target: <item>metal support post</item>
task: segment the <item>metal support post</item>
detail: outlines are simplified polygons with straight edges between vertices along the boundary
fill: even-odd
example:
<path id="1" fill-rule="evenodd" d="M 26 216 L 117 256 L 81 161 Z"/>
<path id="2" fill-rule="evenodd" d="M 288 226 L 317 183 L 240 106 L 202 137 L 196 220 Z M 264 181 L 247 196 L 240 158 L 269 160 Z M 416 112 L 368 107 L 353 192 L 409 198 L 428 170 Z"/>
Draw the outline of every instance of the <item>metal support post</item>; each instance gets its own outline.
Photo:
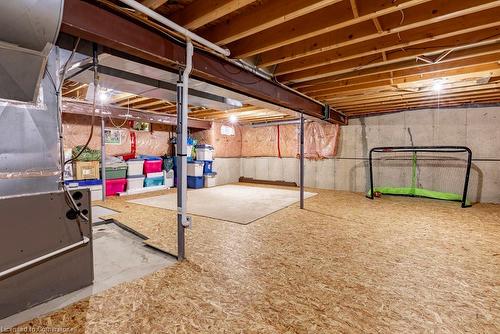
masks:
<path id="1" fill-rule="evenodd" d="M 102 191 L 102 200 L 105 201 L 106 199 L 106 177 L 105 158 L 106 151 L 105 144 L 105 120 L 103 116 L 102 115 L 102 110 L 100 110 L 101 114 L 101 169 Z"/>
<path id="2" fill-rule="evenodd" d="M 304 114 L 305 113 L 301 112 L 300 123 L 300 208 L 304 210 Z"/>
<path id="3" fill-rule="evenodd" d="M 185 228 L 190 226 L 190 219 L 186 214 L 187 190 L 187 152 L 188 108 L 188 82 L 190 73 L 192 69 L 192 65 L 193 45 L 191 40 L 187 40 L 186 47 L 186 66 L 177 85 L 177 162 L 176 166 L 177 170 L 177 216 L 178 228 L 177 232 L 178 246 L 178 261 L 182 261 L 185 257 Z"/>
<path id="4" fill-rule="evenodd" d="M 101 170 L 102 192 L 102 200 L 105 201 L 106 199 L 106 184 L 105 161 L 105 142 L 104 129 L 105 125 L 104 118 L 102 112 L 102 105 L 99 110 L 101 121 L 101 126 L 100 130 L 101 138 Z M 98 86 L 99 79 L 98 74 L 98 48 L 96 43 L 93 43 L 93 101 L 92 108 L 97 108 L 97 97 L 99 93 Z M 94 109 L 93 112 L 97 112 Z M 91 125 L 94 126 L 94 124 Z"/>

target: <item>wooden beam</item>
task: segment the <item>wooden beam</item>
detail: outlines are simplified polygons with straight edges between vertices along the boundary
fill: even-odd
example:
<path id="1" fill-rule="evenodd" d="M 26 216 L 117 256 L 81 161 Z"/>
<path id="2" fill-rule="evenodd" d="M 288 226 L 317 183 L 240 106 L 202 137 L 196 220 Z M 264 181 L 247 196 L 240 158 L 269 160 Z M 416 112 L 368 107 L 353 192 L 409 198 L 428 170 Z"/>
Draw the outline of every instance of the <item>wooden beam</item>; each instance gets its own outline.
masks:
<path id="1" fill-rule="evenodd" d="M 140 2 L 142 3 L 141 4 L 153 10 L 154 10 L 160 7 L 169 1 L 167 0 L 144 0 Z"/>
<path id="2" fill-rule="evenodd" d="M 413 93 L 401 91 L 402 92 L 395 91 L 394 95 L 382 97 L 373 97 L 365 99 L 359 99 L 347 100 L 332 102 L 336 108 L 353 107 L 358 106 L 365 107 L 402 102 L 407 102 L 439 97 L 440 98 L 451 96 L 468 96 L 483 93 L 500 93 L 500 83 L 495 83 L 480 85 L 475 85 L 470 82 L 468 86 L 450 86 L 450 88 L 445 88 L 438 94 L 430 88 L 422 91 Z"/>
<path id="3" fill-rule="evenodd" d="M 331 5 L 320 10 L 286 22 L 280 25 L 245 38 L 228 45 L 234 56 L 238 58 L 244 58 L 286 45 L 345 27 L 396 11 L 430 1 L 431 0 L 408 0 L 393 3 L 387 7 L 380 9 L 374 5 L 374 11 L 353 19 L 351 8 L 342 2 Z"/>
<path id="4" fill-rule="evenodd" d="M 372 40 L 347 46 L 301 58 L 291 61 L 278 64 L 274 72 L 275 75 L 281 75 L 286 74 L 352 59 L 377 54 L 383 52 L 387 54 L 399 49 L 405 49 L 409 47 L 442 39 L 450 39 L 455 36 L 500 26 L 500 22 L 497 17 L 500 17 L 500 7 L 486 12 L 480 12 L 438 23 L 406 31 L 398 35 L 394 34 L 381 36 Z M 417 53 L 422 53 L 424 45 Z"/>
<path id="5" fill-rule="evenodd" d="M 145 101 L 151 99 L 147 97 L 138 96 L 133 97 L 135 98 L 125 100 L 114 104 L 121 107 L 126 106 L 130 106 L 135 103 Z"/>
<path id="6" fill-rule="evenodd" d="M 224 114 L 236 112 L 242 112 L 253 111 L 262 110 L 262 108 L 260 108 L 253 106 L 247 106 L 239 108 L 231 109 L 223 111 L 217 110 L 218 111 L 210 110 L 199 110 L 191 112 L 190 115 L 193 115 L 193 117 L 202 117 L 215 113 L 220 114 Z"/>
<path id="7" fill-rule="evenodd" d="M 181 9 L 170 16 L 170 19 L 189 30 L 195 30 L 230 13 L 250 4 L 256 0 L 197 0 Z"/>
<path id="8" fill-rule="evenodd" d="M 66 96 L 83 88 L 89 85 L 85 84 L 76 84 L 75 87 L 67 89 L 69 90 L 63 90 L 63 96 Z"/>
<path id="9" fill-rule="evenodd" d="M 278 80 L 284 83 L 291 82 L 299 82 L 317 79 L 343 73 L 348 72 L 409 60 L 414 60 L 416 56 L 423 54 L 428 55 L 439 54 L 449 49 L 450 45 L 455 46 L 456 51 L 462 48 L 495 43 L 500 41 L 500 29 L 495 27 L 487 29 L 466 33 L 461 35 L 419 44 L 410 49 L 396 50 L 387 53 L 387 61 L 384 61 L 380 55 L 376 54 L 335 63 L 316 67 L 296 72 L 278 76 Z"/>
<path id="10" fill-rule="evenodd" d="M 393 87 L 379 91 L 365 92 L 361 92 L 345 97 L 341 95 L 336 96 L 329 99 L 336 107 L 340 107 L 348 105 L 359 105 L 366 106 L 370 104 L 375 104 L 379 102 L 386 102 L 390 103 L 394 101 L 425 97 L 438 95 L 443 96 L 447 94 L 471 93 L 475 93 L 482 90 L 496 90 L 500 89 L 499 83 L 495 82 L 483 84 L 479 84 L 475 80 L 471 81 L 464 81 L 444 84 L 442 89 L 439 94 L 432 89 L 432 82 L 429 82 L 429 84 L 414 91 L 402 89 L 398 89 Z"/>
<path id="11" fill-rule="evenodd" d="M 460 97 L 438 98 L 437 97 L 433 99 L 425 101 L 407 102 L 402 102 L 397 104 L 389 105 L 381 105 L 372 107 L 362 108 L 347 108 L 339 109 L 347 114 L 354 113 L 366 113 L 384 111 L 405 108 L 412 108 L 428 106 L 440 106 L 444 104 L 451 103 L 464 103 L 476 101 L 481 101 L 485 100 L 490 101 L 499 101 L 500 95 L 498 91 L 494 93 L 480 94 L 472 96 Z"/>
<path id="12" fill-rule="evenodd" d="M 487 91 L 478 92 L 473 94 L 469 93 L 462 93 L 452 94 L 444 96 L 437 96 L 437 95 L 419 98 L 409 99 L 408 100 L 404 99 L 398 101 L 384 102 L 377 104 L 363 106 L 357 105 L 351 105 L 341 106 L 335 107 L 340 110 L 348 114 L 351 111 L 357 111 L 364 110 L 369 111 L 378 110 L 386 108 L 393 108 L 403 106 L 416 106 L 427 103 L 432 102 L 456 102 L 466 100 L 487 98 L 500 97 L 500 92 L 497 90 L 491 90 Z"/>
<path id="13" fill-rule="evenodd" d="M 382 34 L 384 31 L 377 17 L 373 18 L 372 20 L 376 29 L 379 34 Z"/>
<path id="14" fill-rule="evenodd" d="M 350 117 L 357 117 L 368 116 L 399 112 L 415 110 L 415 111 L 420 110 L 426 108 L 434 107 L 445 108 L 467 106 L 473 104 L 473 105 L 482 104 L 486 106 L 491 105 L 498 105 L 498 97 L 494 97 L 492 98 L 477 99 L 473 99 L 462 101 L 456 101 L 436 103 L 437 102 L 431 103 L 423 104 L 416 106 L 399 107 L 389 108 L 373 111 L 354 111 L 346 113 Z"/>
<path id="15" fill-rule="evenodd" d="M 488 45 L 467 50 L 458 51 L 453 54 L 446 60 L 441 63 L 435 64 L 420 64 L 413 61 L 408 61 L 352 72 L 303 83 L 296 88 L 308 89 L 309 86 L 314 90 L 315 87 L 325 88 L 329 83 L 356 78 L 358 84 L 364 82 L 361 77 L 375 78 L 378 76 L 387 76 L 389 73 L 394 78 L 412 75 L 424 75 L 431 73 L 463 67 L 497 62 L 500 56 L 499 48 L 500 44 L 496 44 Z"/>
<path id="16" fill-rule="evenodd" d="M 226 118 L 232 115 L 234 115 L 240 117 L 251 115 L 273 114 L 281 114 L 281 113 L 273 111 L 266 109 L 254 109 L 256 110 L 244 111 L 234 111 L 230 112 L 220 111 L 214 111 L 202 114 L 194 114 L 193 117 L 202 118 L 208 118 L 213 119 L 222 118 Z"/>
<path id="17" fill-rule="evenodd" d="M 251 35 L 278 25 L 293 19 L 312 12 L 341 1 L 341 0 L 273 0 L 254 8 L 254 10 L 243 13 L 218 24 L 204 31 L 200 31 L 201 35 L 208 40 L 223 45 Z"/>
<path id="18" fill-rule="evenodd" d="M 360 89 L 344 92 L 332 93 L 324 96 L 324 99 L 330 102 L 336 106 L 339 105 L 353 103 L 366 103 L 380 99 L 389 98 L 395 98 L 419 96 L 428 93 L 434 94 L 432 88 L 433 80 L 427 80 L 426 82 L 422 82 L 414 86 L 403 86 L 399 87 L 390 85 L 367 89 Z M 459 81 L 447 81 L 443 86 L 442 94 L 452 89 L 458 89 L 461 91 L 469 91 L 477 89 L 484 89 L 480 87 L 490 87 L 477 82 L 480 81 L 480 77 L 470 77 Z M 491 87 L 498 87 L 498 83 L 490 83 Z"/>
<path id="19" fill-rule="evenodd" d="M 455 98 L 448 100 L 433 101 L 421 102 L 413 104 L 404 104 L 391 106 L 381 107 L 377 109 L 353 109 L 348 111 L 344 110 L 343 112 L 347 114 L 350 117 L 357 115 L 379 114 L 384 113 L 398 111 L 417 109 L 430 108 L 442 108 L 453 105 L 456 106 L 475 103 L 498 103 L 498 98 L 500 95 L 493 95 L 491 96 L 476 97 L 462 98 Z"/>
<path id="20" fill-rule="evenodd" d="M 350 0 L 351 9 L 353 14 L 353 15 L 354 18 L 358 18 L 359 16 L 358 8 L 357 7 L 356 0 Z"/>
<path id="21" fill-rule="evenodd" d="M 466 0 L 459 1 L 434 1 L 404 10 L 405 16 L 401 24 L 402 17 L 399 11 L 378 18 L 384 28 L 383 34 L 378 32 L 371 21 L 361 22 L 323 34 L 271 50 L 258 55 L 260 60 L 259 65 L 265 67 L 311 55 L 370 40 L 385 35 L 393 34 L 447 20 L 483 11 L 487 15 L 489 10 L 500 6 L 500 1 Z"/>
<path id="22" fill-rule="evenodd" d="M 137 109 L 147 108 L 161 104 L 168 106 L 169 106 L 173 105 L 169 102 L 162 100 L 156 100 L 154 101 L 149 102 L 145 103 L 135 104 L 132 106 Z"/>
<path id="23" fill-rule="evenodd" d="M 303 92 L 312 96 L 326 94 L 332 91 L 332 89 L 344 87 L 354 87 L 360 84 L 375 83 L 374 88 L 377 85 L 382 86 L 388 84 L 384 77 L 389 81 L 391 85 L 404 84 L 439 78 L 450 78 L 463 76 L 480 75 L 500 71 L 500 64 L 496 62 L 492 63 L 477 65 L 476 64 L 465 66 L 461 66 L 457 68 L 439 71 L 420 74 L 413 74 L 407 71 L 404 72 L 406 73 L 396 74 L 401 76 L 390 78 L 390 73 L 386 73 L 363 77 L 344 80 L 308 87 Z"/>

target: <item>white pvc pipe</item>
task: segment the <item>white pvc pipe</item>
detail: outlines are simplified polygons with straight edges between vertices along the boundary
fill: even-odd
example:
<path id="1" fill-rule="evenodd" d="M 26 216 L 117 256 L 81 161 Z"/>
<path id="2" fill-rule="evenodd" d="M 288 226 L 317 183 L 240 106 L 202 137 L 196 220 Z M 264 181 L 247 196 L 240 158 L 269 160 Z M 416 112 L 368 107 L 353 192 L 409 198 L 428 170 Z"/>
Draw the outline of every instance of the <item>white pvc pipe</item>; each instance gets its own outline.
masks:
<path id="1" fill-rule="evenodd" d="M 78 242 L 62 248 L 52 252 L 36 258 L 14 267 L 8 269 L 4 271 L 0 272 L 0 279 L 11 274 L 22 270 L 56 256 L 84 245 L 90 242 L 89 238 L 84 236 L 82 240 Z"/>
<path id="2" fill-rule="evenodd" d="M 132 0 L 120 0 L 121 2 L 126 4 L 131 7 L 155 20 L 176 31 L 183 35 L 187 38 L 197 42 L 205 46 L 214 51 L 226 56 L 230 56 L 230 50 L 222 48 L 215 44 L 195 34 L 181 26 L 136 1 Z"/>

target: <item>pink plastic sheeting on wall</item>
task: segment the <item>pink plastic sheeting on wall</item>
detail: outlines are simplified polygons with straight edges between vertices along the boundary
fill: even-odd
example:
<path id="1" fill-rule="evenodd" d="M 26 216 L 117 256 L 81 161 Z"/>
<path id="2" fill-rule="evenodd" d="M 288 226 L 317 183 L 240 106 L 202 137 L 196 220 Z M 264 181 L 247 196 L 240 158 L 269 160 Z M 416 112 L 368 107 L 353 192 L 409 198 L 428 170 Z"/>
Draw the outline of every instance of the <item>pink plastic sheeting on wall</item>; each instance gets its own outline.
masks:
<path id="1" fill-rule="evenodd" d="M 197 140 L 199 144 L 209 144 L 213 146 L 215 150 L 214 155 L 216 157 L 240 157 L 242 152 L 242 127 L 238 125 L 217 123 L 213 121 L 211 129 L 193 132 L 191 136 Z M 225 135 L 221 133 L 221 129 L 222 125 L 234 128 L 234 135 Z"/>
<path id="2" fill-rule="evenodd" d="M 153 123 L 151 132 L 131 130 L 127 122 L 119 129 L 121 137 L 121 145 L 106 144 L 106 155 L 121 155 L 130 153 L 131 147 L 130 131 L 135 131 L 137 140 L 137 154 L 154 155 L 159 156 L 166 153 L 171 154 L 173 148 L 169 144 L 169 139 L 176 135 L 170 131 L 172 127 Z M 63 114 L 64 148 L 72 148 L 78 145 L 83 145 L 87 141 L 90 131 L 90 123 L 91 117 L 82 115 Z M 100 118 L 95 117 L 95 121 L 93 138 L 88 146 L 92 149 L 101 149 L 101 139 Z M 114 126 L 108 118 L 105 122 L 105 128 L 116 129 L 115 125 L 118 126 L 123 124 L 124 120 L 113 120 Z"/>
<path id="3" fill-rule="evenodd" d="M 340 126 L 337 124 L 321 124 L 317 122 L 310 122 L 305 124 L 304 145 L 305 143 L 305 157 L 309 159 L 314 159 L 333 158 L 337 153 L 337 146 L 340 130 Z"/>
<path id="4" fill-rule="evenodd" d="M 320 159 L 334 157 L 336 153 L 339 132 L 340 126 L 332 124 L 321 124 L 317 122 L 307 122 L 305 125 L 305 157 L 309 159 Z M 271 157 L 278 156 L 278 135 L 277 126 L 255 128 L 245 126 L 242 130 L 242 157 Z M 281 157 L 297 157 L 299 150 L 299 125 L 282 125 L 280 128 L 280 147 Z"/>

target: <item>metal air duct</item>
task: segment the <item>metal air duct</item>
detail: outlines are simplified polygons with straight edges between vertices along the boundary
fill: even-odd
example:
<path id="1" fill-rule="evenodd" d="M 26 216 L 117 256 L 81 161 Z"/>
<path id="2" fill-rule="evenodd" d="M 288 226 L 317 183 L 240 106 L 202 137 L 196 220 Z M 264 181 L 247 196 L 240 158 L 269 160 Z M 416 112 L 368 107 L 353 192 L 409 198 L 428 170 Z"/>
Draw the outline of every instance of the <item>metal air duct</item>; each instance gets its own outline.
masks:
<path id="1" fill-rule="evenodd" d="M 2 25 L 0 32 L 0 84 L 0 98 L 25 102 L 35 102 L 38 95 L 38 91 L 50 50 L 56 40 L 61 22 L 64 0 L 16 0 L 14 1 L 0 1 L 0 21 Z"/>

